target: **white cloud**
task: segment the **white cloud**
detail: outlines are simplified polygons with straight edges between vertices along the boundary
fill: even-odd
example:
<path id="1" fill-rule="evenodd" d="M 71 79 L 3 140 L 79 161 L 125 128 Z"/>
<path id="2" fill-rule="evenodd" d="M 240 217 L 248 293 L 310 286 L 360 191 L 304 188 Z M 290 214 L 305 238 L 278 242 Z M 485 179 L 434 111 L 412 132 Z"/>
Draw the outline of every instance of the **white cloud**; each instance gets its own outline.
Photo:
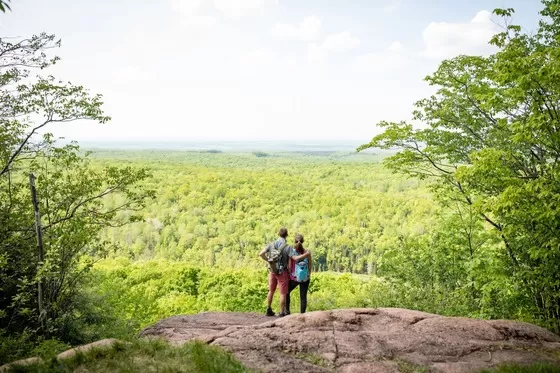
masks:
<path id="1" fill-rule="evenodd" d="M 280 54 L 269 48 L 259 48 L 257 49 L 249 50 L 244 52 L 239 55 L 238 60 L 242 66 L 243 65 L 254 68 L 259 67 L 263 67 L 269 71 L 273 71 L 277 74 L 283 71 L 293 70 L 298 68 L 298 58 L 293 55 L 286 55 Z"/>
<path id="2" fill-rule="evenodd" d="M 319 18 L 315 16 L 309 16 L 304 19 L 299 25 L 277 23 L 274 27 L 272 31 L 273 35 L 281 38 L 288 39 L 293 39 L 307 41 L 315 40 L 319 35 L 320 30 L 321 26 L 321 22 Z"/>
<path id="3" fill-rule="evenodd" d="M 399 0 L 389 0 L 387 4 L 383 7 L 383 12 L 386 14 L 390 14 L 396 11 L 399 7 L 401 3 L 401 1 Z"/>
<path id="4" fill-rule="evenodd" d="M 271 50 L 265 49 L 254 49 L 256 50 L 249 51 L 243 54 L 239 58 L 239 60 L 242 64 L 250 66 L 270 64 L 275 60 L 275 54 Z"/>
<path id="5" fill-rule="evenodd" d="M 423 30 L 423 37 L 425 48 L 422 54 L 427 57 L 434 58 L 449 58 L 460 54 L 475 55 L 486 55 L 491 53 L 495 49 L 487 43 L 499 30 L 498 26 L 492 22 L 491 13 L 484 9 L 476 14 L 470 22 L 466 23 L 432 22 Z"/>
<path id="6" fill-rule="evenodd" d="M 385 73 L 396 70 L 403 67 L 407 58 L 404 52 L 404 48 L 400 42 L 395 41 L 384 51 L 369 53 L 360 55 L 355 58 L 352 63 L 352 67 L 356 70 L 362 72 L 370 72 Z"/>
<path id="7" fill-rule="evenodd" d="M 178 12 L 184 15 L 191 15 L 195 13 L 200 7 L 202 3 L 202 0 L 172 0 L 171 2 L 171 6 L 173 10 Z"/>
<path id="8" fill-rule="evenodd" d="M 201 10 L 205 10 L 213 7 L 225 17 L 229 18 L 245 16 L 250 14 L 259 9 L 269 4 L 277 4 L 277 0 L 171 0 L 171 8 L 183 16 L 186 24 L 199 27 L 206 27 L 215 25 L 218 21 L 215 17 L 203 14 L 200 14 Z"/>
<path id="9" fill-rule="evenodd" d="M 345 31 L 340 33 L 328 35 L 321 44 L 314 43 L 309 45 L 306 58 L 309 63 L 319 63 L 324 61 L 329 54 L 334 53 L 342 53 L 350 51 L 357 48 L 362 44 L 359 38 L 352 36 L 350 32 Z"/>
<path id="10" fill-rule="evenodd" d="M 362 72 L 370 72 L 387 74 L 387 72 L 396 70 L 404 65 L 404 57 L 393 53 L 368 53 L 356 57 L 351 66 L 356 70 Z"/>
<path id="11" fill-rule="evenodd" d="M 186 28 L 206 29 L 214 27 L 217 23 L 217 19 L 212 16 L 199 14 L 201 9 L 204 5 L 202 0 L 171 0 L 171 6 L 173 10 L 181 15 L 181 27 Z"/>
<path id="12" fill-rule="evenodd" d="M 269 4 L 277 4 L 277 0 L 213 0 L 214 6 L 217 10 L 221 12 L 226 17 L 232 18 L 233 17 L 239 17 L 247 15 L 252 13 L 258 9 L 263 7 Z"/>
<path id="13" fill-rule="evenodd" d="M 133 82 L 137 82 L 145 80 L 150 75 L 145 73 L 141 66 L 135 65 L 131 65 L 116 70 L 113 76 L 114 81 L 117 83 L 122 83 L 129 84 Z"/>
<path id="14" fill-rule="evenodd" d="M 217 25 L 218 21 L 216 17 L 204 15 L 193 15 L 182 18 L 181 25 L 184 28 L 207 29 L 212 28 Z"/>
<path id="15" fill-rule="evenodd" d="M 399 52 L 403 50 L 403 46 L 400 42 L 396 41 L 389 46 L 388 50 L 394 52 Z"/>
<path id="16" fill-rule="evenodd" d="M 291 69 L 293 69 L 297 68 L 298 64 L 298 62 L 297 58 L 292 56 L 293 57 L 288 57 L 286 60 L 286 66 Z"/>
<path id="17" fill-rule="evenodd" d="M 345 52 L 359 47 L 361 43 L 359 38 L 353 37 L 348 31 L 344 31 L 344 32 L 328 36 L 323 43 L 322 48 L 330 52 Z"/>
<path id="18" fill-rule="evenodd" d="M 306 58 L 307 62 L 311 64 L 316 64 L 320 63 L 324 61 L 327 55 L 327 52 L 323 49 L 321 45 L 318 45 L 314 43 L 309 45 Z"/>

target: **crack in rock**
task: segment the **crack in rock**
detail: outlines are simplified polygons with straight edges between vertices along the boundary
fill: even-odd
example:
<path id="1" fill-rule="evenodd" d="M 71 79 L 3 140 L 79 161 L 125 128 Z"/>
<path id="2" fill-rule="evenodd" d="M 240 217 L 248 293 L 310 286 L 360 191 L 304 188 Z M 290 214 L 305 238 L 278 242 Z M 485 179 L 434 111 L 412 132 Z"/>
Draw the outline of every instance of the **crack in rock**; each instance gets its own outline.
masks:
<path id="1" fill-rule="evenodd" d="M 339 356 L 338 347 L 336 339 L 336 334 L 334 321 L 333 320 L 332 327 L 333 337 L 333 341 L 335 349 L 335 356 L 333 361 L 333 365 L 334 363 L 336 366 L 336 362 Z"/>

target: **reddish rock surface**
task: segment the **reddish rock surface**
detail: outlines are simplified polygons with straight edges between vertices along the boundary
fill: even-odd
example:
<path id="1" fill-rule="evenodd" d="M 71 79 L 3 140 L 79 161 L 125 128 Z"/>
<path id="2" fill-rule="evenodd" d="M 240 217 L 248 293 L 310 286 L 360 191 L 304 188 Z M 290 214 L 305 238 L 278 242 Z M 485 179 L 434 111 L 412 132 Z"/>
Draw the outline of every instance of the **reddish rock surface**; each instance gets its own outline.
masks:
<path id="1" fill-rule="evenodd" d="M 375 373 L 409 371 L 424 367 L 436 372 L 472 372 L 506 363 L 518 363 L 549 362 L 560 365 L 560 337 L 544 329 L 531 324 L 502 320 L 492 321 L 440 316 L 411 310 L 388 308 L 374 309 L 353 309 L 313 312 L 301 315 L 297 314 L 282 318 L 268 318 L 259 314 L 243 313 L 219 313 L 211 312 L 165 319 L 141 332 L 141 336 L 151 336 L 162 337 L 174 343 L 182 343 L 195 339 L 227 349 L 249 368 L 267 372 L 283 372 L 287 371 L 314 372 Z"/>

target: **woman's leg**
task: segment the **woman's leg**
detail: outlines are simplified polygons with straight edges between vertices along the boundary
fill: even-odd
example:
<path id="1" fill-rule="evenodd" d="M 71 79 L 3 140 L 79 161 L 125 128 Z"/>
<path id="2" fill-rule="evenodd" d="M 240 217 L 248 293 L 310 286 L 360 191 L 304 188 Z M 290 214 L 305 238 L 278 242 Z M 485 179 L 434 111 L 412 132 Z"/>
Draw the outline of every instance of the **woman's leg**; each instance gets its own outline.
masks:
<path id="1" fill-rule="evenodd" d="M 295 289 L 298 285 L 299 284 L 295 281 L 290 280 L 289 282 L 288 293 L 286 297 L 286 312 L 289 313 L 290 313 L 290 295 L 291 291 Z"/>
<path id="2" fill-rule="evenodd" d="M 310 281 L 310 280 L 309 278 L 306 282 L 300 283 L 300 311 L 302 314 L 306 312 L 307 304 L 307 295 L 309 287 Z"/>

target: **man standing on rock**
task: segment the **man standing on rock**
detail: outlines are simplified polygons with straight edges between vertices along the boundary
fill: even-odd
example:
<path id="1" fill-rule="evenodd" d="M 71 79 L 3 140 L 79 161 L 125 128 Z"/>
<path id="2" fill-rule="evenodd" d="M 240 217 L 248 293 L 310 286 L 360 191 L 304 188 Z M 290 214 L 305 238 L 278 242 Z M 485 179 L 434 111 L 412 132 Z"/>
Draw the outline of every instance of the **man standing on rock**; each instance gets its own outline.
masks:
<path id="1" fill-rule="evenodd" d="M 266 316 L 274 316 L 275 314 L 271 307 L 276 288 L 279 287 L 280 293 L 280 311 L 278 316 L 282 317 L 286 315 L 286 297 L 288 293 L 289 285 L 289 277 L 288 258 L 298 261 L 309 256 L 309 251 L 303 252 L 305 253 L 299 256 L 294 247 L 288 245 L 286 239 L 289 231 L 285 228 L 281 228 L 278 233 L 279 238 L 275 241 L 270 243 L 260 252 L 259 256 L 269 264 L 269 290 L 267 298 L 267 307 Z"/>

